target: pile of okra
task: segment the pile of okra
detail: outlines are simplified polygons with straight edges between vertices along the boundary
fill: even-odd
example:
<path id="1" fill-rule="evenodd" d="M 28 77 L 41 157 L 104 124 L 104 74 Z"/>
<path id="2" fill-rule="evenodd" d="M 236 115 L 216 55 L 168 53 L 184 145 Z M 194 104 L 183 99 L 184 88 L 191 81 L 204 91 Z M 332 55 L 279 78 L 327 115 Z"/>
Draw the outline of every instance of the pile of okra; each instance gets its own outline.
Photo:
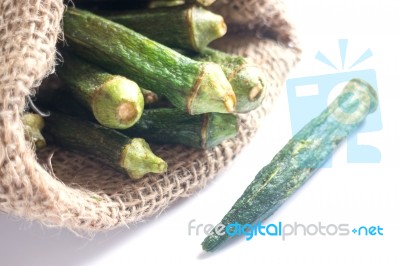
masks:
<path id="1" fill-rule="evenodd" d="M 44 117 L 28 112 L 23 117 L 26 135 L 35 143 L 37 149 L 45 145 L 46 140 L 66 148 L 96 156 L 100 160 L 136 180 L 148 173 L 164 173 L 167 169 L 167 163 L 152 152 L 147 142 L 165 144 L 179 144 L 198 149 L 209 149 L 236 135 L 238 124 L 237 113 L 246 113 L 260 106 L 266 94 L 265 81 L 262 70 L 242 57 L 209 48 L 210 43 L 226 34 L 227 30 L 223 17 L 208 10 L 207 6 L 215 2 L 210 0 L 184 1 L 136 1 L 136 6 L 125 7 L 122 3 L 120 10 L 112 10 L 108 7 L 119 5 L 114 1 L 87 0 L 74 2 L 78 7 L 69 6 L 64 14 L 63 27 L 65 41 L 59 47 L 62 59 L 56 69 L 56 75 L 62 85 L 62 89 L 40 90 L 32 106 L 49 110 L 49 115 Z"/>

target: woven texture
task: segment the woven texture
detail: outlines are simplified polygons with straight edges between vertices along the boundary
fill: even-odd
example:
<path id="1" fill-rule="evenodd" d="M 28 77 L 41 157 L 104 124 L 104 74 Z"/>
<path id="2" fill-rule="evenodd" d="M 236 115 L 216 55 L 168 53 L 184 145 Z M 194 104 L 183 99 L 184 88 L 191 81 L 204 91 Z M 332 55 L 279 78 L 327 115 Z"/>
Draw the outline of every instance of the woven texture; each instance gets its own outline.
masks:
<path id="1" fill-rule="evenodd" d="M 55 45 L 60 32 L 60 23 L 64 8 L 61 0 L 33 0 L 25 1 L 3 0 L 0 4 L 0 192 L 0 211 L 35 220 L 53 226 L 63 226 L 75 231 L 92 232 L 110 229 L 128 223 L 136 222 L 159 212 L 177 199 L 189 196 L 203 186 L 228 164 L 249 141 L 254 134 L 261 120 L 270 109 L 281 87 L 288 72 L 298 60 L 300 52 L 290 24 L 287 21 L 281 0 L 219 0 L 211 8 L 225 16 L 230 32 L 226 37 L 215 44 L 218 48 L 247 57 L 262 66 L 268 79 L 268 95 L 263 107 L 246 115 L 241 115 L 240 132 L 236 138 L 225 142 L 212 150 L 204 151 L 195 150 L 177 145 L 152 146 L 154 152 L 166 160 L 169 165 L 168 173 L 161 175 L 149 175 L 138 182 L 133 182 L 126 177 L 100 164 L 93 158 L 52 147 L 47 148 L 40 152 L 37 157 L 31 148 L 31 144 L 25 141 L 20 117 L 25 107 L 25 96 L 29 95 L 45 76 L 53 71 L 56 51 Z"/>

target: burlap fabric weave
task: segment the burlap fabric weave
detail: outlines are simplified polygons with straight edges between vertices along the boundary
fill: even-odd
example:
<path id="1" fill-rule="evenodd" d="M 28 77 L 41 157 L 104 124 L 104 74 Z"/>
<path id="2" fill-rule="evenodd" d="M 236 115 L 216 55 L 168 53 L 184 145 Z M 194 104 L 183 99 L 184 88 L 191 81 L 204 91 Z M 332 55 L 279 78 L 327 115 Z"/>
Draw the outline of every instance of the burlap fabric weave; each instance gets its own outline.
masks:
<path id="1" fill-rule="evenodd" d="M 287 21 L 281 0 L 219 0 L 211 8 L 225 17 L 230 31 L 227 37 L 215 44 L 219 48 L 248 57 L 263 67 L 268 79 L 268 95 L 263 107 L 246 115 L 241 116 L 239 136 L 211 150 L 199 151 L 176 145 L 153 146 L 154 151 L 169 163 L 169 171 L 162 175 L 150 175 L 135 183 L 128 178 L 100 164 L 93 158 L 52 147 L 47 148 L 36 156 L 31 144 L 25 140 L 20 118 L 25 108 L 25 96 L 32 94 L 43 78 L 54 70 L 56 51 L 55 45 L 60 33 L 60 24 L 64 7 L 61 0 L 2 0 L 0 6 L 0 211 L 38 221 L 51 226 L 63 226 L 73 230 L 92 232 L 114 228 L 120 225 L 135 222 L 155 214 L 180 198 L 189 196 L 203 186 L 228 164 L 249 141 L 254 134 L 260 121 L 272 106 L 274 98 L 278 95 L 287 73 L 297 61 L 300 53 L 291 26 Z"/>

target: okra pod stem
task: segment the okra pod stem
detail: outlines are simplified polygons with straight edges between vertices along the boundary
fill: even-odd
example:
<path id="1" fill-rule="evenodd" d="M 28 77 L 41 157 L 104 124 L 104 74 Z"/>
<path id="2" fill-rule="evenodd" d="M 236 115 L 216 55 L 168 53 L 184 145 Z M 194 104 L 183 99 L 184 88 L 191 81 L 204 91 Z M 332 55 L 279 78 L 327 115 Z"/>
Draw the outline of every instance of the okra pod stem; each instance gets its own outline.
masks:
<path id="1" fill-rule="evenodd" d="M 222 68 L 226 76 L 231 84 L 237 99 L 237 103 L 235 111 L 239 113 L 246 113 L 260 106 L 266 95 L 266 83 L 265 76 L 259 67 L 248 63 L 246 59 L 240 56 L 233 55 L 209 48 L 207 48 L 199 54 L 192 56 L 193 59 L 198 61 L 213 62 L 219 64 Z"/>
<path id="2" fill-rule="evenodd" d="M 144 105 L 144 100 L 140 89 L 136 83 L 121 76 L 113 75 L 98 67 L 69 53 L 64 51 L 63 56 L 64 62 L 57 70 L 58 75 L 71 90 L 75 98 L 77 99 L 92 112 L 98 122 L 107 127 L 118 129 L 122 129 L 130 127 L 138 121 L 143 111 Z"/>
<path id="3" fill-rule="evenodd" d="M 194 5 L 185 5 L 167 8 L 161 8 L 142 10 L 114 13 L 106 18 L 123 25 L 131 29 L 167 46 L 197 51 L 201 51 L 212 41 L 225 35 L 227 28 L 222 16 L 215 14 L 201 7 Z"/>
<path id="4" fill-rule="evenodd" d="M 44 120 L 40 115 L 31 113 L 25 113 L 21 118 L 22 122 L 24 126 L 24 132 L 27 139 L 31 140 L 31 141 L 35 146 L 37 150 L 46 146 L 46 141 L 41 132 L 45 125 Z"/>
<path id="5" fill-rule="evenodd" d="M 159 96 L 155 93 L 149 90 L 143 89 L 141 89 L 143 96 L 145 105 L 151 105 L 155 103 L 159 100 Z"/>
<path id="6" fill-rule="evenodd" d="M 343 139 L 360 126 L 368 114 L 376 110 L 378 102 L 376 93 L 372 87 L 363 81 L 356 79 L 349 82 L 343 91 L 330 106 L 301 129 L 278 153 L 267 166 L 260 170 L 256 177 L 246 189 L 241 197 L 236 201 L 231 209 L 224 217 L 220 223 L 224 225 L 235 224 L 243 225 L 256 223 L 267 218 L 311 177 L 314 172 L 324 163 Z M 202 246 L 205 251 L 213 251 L 224 241 L 237 234 L 234 226 L 225 228 L 225 232 L 217 233 L 214 229 L 210 235 L 203 241 Z"/>
<path id="7" fill-rule="evenodd" d="M 236 99 L 231 87 L 222 70 L 217 64 L 200 62 L 192 60 L 119 24 L 100 17 L 90 13 L 73 8 L 69 8 L 64 15 L 64 33 L 70 47 L 77 53 L 89 60 L 111 71 L 125 76 L 136 81 L 141 87 L 166 96 L 174 106 L 191 114 L 214 112 L 228 113 L 234 111 Z"/>
<path id="8" fill-rule="evenodd" d="M 148 173 L 161 173 L 166 171 L 167 165 L 162 159 L 154 155 L 146 141 L 139 138 L 131 139 L 113 129 L 109 129 L 97 124 L 80 120 L 76 118 L 52 112 L 51 116 L 46 119 L 46 125 L 45 129 L 47 133 L 51 135 L 56 143 L 66 148 L 75 150 L 95 156 L 106 164 L 115 169 L 127 174 L 134 180 L 139 179 Z"/>
<path id="9" fill-rule="evenodd" d="M 159 143 L 163 144 L 168 143 L 182 144 L 191 147 L 204 149 L 213 147 L 225 140 L 234 137 L 238 131 L 237 119 L 235 115 L 231 114 L 227 114 L 211 113 L 199 115 L 190 115 L 177 109 L 169 108 L 159 108 L 155 109 L 145 109 L 142 118 L 135 126 L 121 132 L 132 137 L 142 137 L 151 142 Z"/>

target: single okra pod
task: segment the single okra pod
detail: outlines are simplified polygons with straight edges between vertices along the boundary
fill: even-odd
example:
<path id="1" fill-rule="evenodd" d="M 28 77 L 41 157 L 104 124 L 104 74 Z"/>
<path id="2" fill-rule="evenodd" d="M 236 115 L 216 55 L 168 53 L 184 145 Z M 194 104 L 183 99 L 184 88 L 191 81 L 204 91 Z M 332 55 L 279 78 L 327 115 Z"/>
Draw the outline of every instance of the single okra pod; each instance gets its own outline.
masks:
<path id="1" fill-rule="evenodd" d="M 47 133 L 51 135 L 56 143 L 66 148 L 75 150 L 95 156 L 106 164 L 115 169 L 127 174 L 134 180 L 140 179 L 144 175 L 148 173 L 162 173 L 166 171 L 168 165 L 162 159 L 154 155 L 146 141 L 139 138 L 131 139 L 124 135 L 112 129 L 109 129 L 94 123 L 81 120 L 80 119 L 52 112 L 50 116 L 46 119 L 46 124 L 45 129 Z"/>
<path id="2" fill-rule="evenodd" d="M 227 28 L 222 16 L 213 13 L 201 7 L 194 5 L 185 5 L 167 8 L 163 8 L 149 9 L 115 13 L 106 17 L 111 20 L 123 25 L 135 31 L 144 35 L 149 38 L 167 46 L 197 51 L 202 51 L 212 41 L 225 35 Z"/>
<path id="3" fill-rule="evenodd" d="M 356 79 L 349 82 L 343 91 L 329 107 L 306 125 L 294 136 L 272 160 L 269 164 L 262 169 L 229 211 L 220 222 L 224 225 L 235 224 L 245 225 L 259 222 L 267 218 L 313 175 L 312 174 L 325 162 L 342 140 L 359 127 L 368 114 L 376 110 L 378 102 L 376 93 L 372 87 L 363 81 Z M 203 242 L 202 246 L 205 251 L 214 251 L 222 242 L 239 233 L 235 231 L 235 226 L 229 226 L 222 233 L 216 233 L 215 229 Z"/>
<path id="4" fill-rule="evenodd" d="M 31 141 L 35 146 L 37 150 L 46 146 L 46 141 L 41 132 L 45 125 L 43 117 L 37 114 L 31 113 L 25 113 L 21 118 L 22 122 L 24 126 L 24 132 L 27 139 L 31 140 Z"/>
<path id="5" fill-rule="evenodd" d="M 207 48 L 199 54 L 192 56 L 193 60 L 208 62 L 213 62 L 219 64 L 222 68 L 226 76 L 231 84 L 237 99 L 237 103 L 235 111 L 239 113 L 246 113 L 260 106 L 266 95 L 266 83 L 265 76 L 259 67 L 248 63 L 246 59 L 240 56 L 233 55 L 209 48 Z"/>
<path id="6" fill-rule="evenodd" d="M 192 147 L 205 149 L 213 147 L 225 140 L 233 137 L 238 133 L 237 117 L 232 114 L 227 114 L 211 113 L 199 115 L 190 115 L 174 108 L 159 108 L 155 109 L 145 109 L 140 121 L 135 126 L 121 132 L 132 137 L 144 137 L 148 141 L 162 144 L 169 143 L 181 144 Z"/>
<path id="7" fill-rule="evenodd" d="M 58 75 L 71 90 L 75 98 L 92 112 L 98 122 L 103 125 L 110 128 L 121 129 L 127 128 L 132 126 L 140 119 L 144 106 L 144 99 L 141 91 L 136 83 L 121 76 L 110 74 L 104 70 L 74 55 L 64 51 L 63 56 L 64 62 L 57 70 Z"/>
<path id="8" fill-rule="evenodd" d="M 215 63 L 198 62 L 186 57 L 123 26 L 90 13 L 73 8 L 69 8 L 64 15 L 64 33 L 69 45 L 75 52 L 89 60 L 111 71 L 125 76 L 136 81 L 140 87 L 151 90 L 158 94 L 165 95 L 174 106 L 191 114 L 214 112 L 228 113 L 234 111 L 236 99 L 233 91 L 221 68 Z"/>

